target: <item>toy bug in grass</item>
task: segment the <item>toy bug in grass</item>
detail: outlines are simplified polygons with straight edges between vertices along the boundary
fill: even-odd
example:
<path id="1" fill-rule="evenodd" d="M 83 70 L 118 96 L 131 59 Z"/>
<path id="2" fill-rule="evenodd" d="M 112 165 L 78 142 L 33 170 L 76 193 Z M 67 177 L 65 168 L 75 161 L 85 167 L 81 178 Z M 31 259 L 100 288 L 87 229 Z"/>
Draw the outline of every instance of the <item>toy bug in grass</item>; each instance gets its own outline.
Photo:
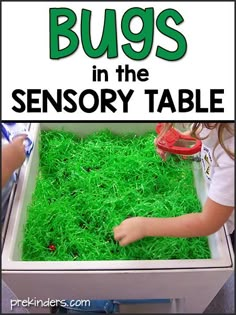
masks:
<path id="1" fill-rule="evenodd" d="M 51 243 L 48 247 L 50 251 L 55 251 L 56 250 L 56 246 L 52 244 Z"/>

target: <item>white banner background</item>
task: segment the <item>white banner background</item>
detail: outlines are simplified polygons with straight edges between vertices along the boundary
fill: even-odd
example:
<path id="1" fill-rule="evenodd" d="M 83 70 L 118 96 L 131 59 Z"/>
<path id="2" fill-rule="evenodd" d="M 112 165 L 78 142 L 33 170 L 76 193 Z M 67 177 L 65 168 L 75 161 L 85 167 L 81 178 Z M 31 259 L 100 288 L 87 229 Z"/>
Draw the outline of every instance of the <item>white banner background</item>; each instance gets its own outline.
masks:
<path id="1" fill-rule="evenodd" d="M 2 2 L 2 119 L 11 121 L 24 120 L 97 120 L 148 120 L 178 120 L 182 121 L 191 120 L 233 120 L 235 107 L 234 98 L 234 2 L 161 2 L 157 1 L 147 2 L 85 2 L 81 1 L 75 2 L 18 2 Z M 77 14 L 77 23 L 73 29 L 80 39 L 80 25 L 81 9 L 87 9 L 92 11 L 92 27 L 91 36 L 94 47 L 100 41 L 104 22 L 104 13 L 106 9 L 115 9 L 117 18 L 118 42 L 119 54 L 118 58 L 108 59 L 106 55 L 100 58 L 94 59 L 88 57 L 83 50 L 81 42 L 76 52 L 69 57 L 57 60 L 51 60 L 49 56 L 49 8 L 66 7 L 71 9 Z M 158 45 L 170 50 L 176 50 L 176 42 L 167 37 L 162 35 L 154 24 L 154 36 L 152 50 L 148 58 L 141 61 L 130 60 L 123 52 L 120 46 L 128 42 L 121 32 L 121 17 L 131 7 L 154 8 L 154 22 L 161 11 L 170 8 L 177 10 L 185 20 L 181 25 L 175 25 L 172 20 L 167 23 L 183 34 L 187 41 L 187 53 L 181 60 L 172 62 L 164 60 L 154 56 Z M 78 93 L 77 97 L 73 97 L 78 107 L 76 113 L 68 113 L 64 111 L 58 114 L 50 103 L 47 113 L 29 113 L 25 111 L 21 113 L 17 113 L 12 110 L 13 105 L 20 107 L 12 98 L 12 92 L 16 89 L 22 89 L 27 93 L 27 89 L 47 89 L 55 98 L 57 89 L 73 89 Z M 123 113 L 123 104 L 118 96 L 113 105 L 117 110 L 114 114 L 109 110 L 105 113 L 101 113 L 100 105 L 94 113 L 86 113 L 81 110 L 77 101 L 80 93 L 86 89 L 94 89 L 100 97 L 100 90 L 106 88 L 116 90 L 121 89 L 125 95 L 132 88 L 134 92 L 129 102 L 128 113 Z M 224 89 L 223 102 L 215 107 L 224 107 L 224 113 L 196 113 L 195 109 L 186 113 L 179 113 L 178 106 L 178 89 L 201 90 L 201 106 L 209 109 L 210 97 L 210 89 Z M 138 70 L 145 67 L 149 73 L 149 80 L 145 82 L 134 81 L 124 82 L 118 82 L 115 70 L 118 66 L 128 64 L 131 69 Z M 175 114 L 167 107 L 160 114 L 157 110 L 163 89 L 169 89 L 171 93 L 176 109 Z M 107 70 L 109 75 L 109 82 L 92 82 L 92 71 L 94 64 L 98 68 Z M 156 89 L 160 92 L 155 97 L 155 113 L 149 113 L 149 96 L 144 94 L 145 89 Z M 134 32 L 140 30 L 141 21 L 135 18 L 131 25 Z M 34 96 L 39 99 L 39 104 L 34 104 L 33 107 L 42 108 L 42 95 L 38 94 Z M 87 107 L 92 99 L 86 97 Z M 26 102 L 26 94 L 22 99 Z M 136 43 L 133 48 L 139 48 Z M 64 106 L 69 104 L 64 100 Z"/>

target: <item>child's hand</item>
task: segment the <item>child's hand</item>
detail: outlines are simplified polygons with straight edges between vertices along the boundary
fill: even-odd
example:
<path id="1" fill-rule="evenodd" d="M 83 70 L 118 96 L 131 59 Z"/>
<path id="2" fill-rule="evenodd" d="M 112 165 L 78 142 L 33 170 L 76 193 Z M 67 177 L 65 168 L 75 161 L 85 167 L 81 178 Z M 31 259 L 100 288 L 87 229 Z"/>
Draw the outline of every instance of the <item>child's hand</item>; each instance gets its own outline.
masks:
<path id="1" fill-rule="evenodd" d="M 116 241 L 119 241 L 120 246 L 125 246 L 129 244 L 145 237 L 145 219 L 147 218 L 141 217 L 135 217 L 133 218 L 129 218 L 125 220 L 118 226 L 114 228 L 114 237 Z"/>
<path id="2" fill-rule="evenodd" d="M 20 167 L 23 163 L 26 157 L 25 151 L 24 140 L 25 140 L 27 136 L 23 135 L 24 136 L 19 136 L 15 138 L 12 142 L 2 146 L 2 159 L 1 163 L 2 177 L 2 188 L 6 184 L 13 172 Z"/>
<path id="3" fill-rule="evenodd" d="M 154 139 L 154 143 L 156 150 L 157 154 L 162 158 L 162 160 L 166 161 L 167 155 L 168 157 L 168 152 L 162 150 L 158 148 L 157 144 L 158 138 L 156 138 Z"/>
<path id="4" fill-rule="evenodd" d="M 22 135 L 14 138 L 11 143 L 5 145 L 4 144 L 2 153 L 6 156 L 5 163 L 6 161 L 6 167 L 12 171 L 10 172 L 12 172 L 19 168 L 23 163 L 26 157 L 25 151 L 24 140 L 25 140 L 27 136 L 26 135 Z"/>
<path id="5" fill-rule="evenodd" d="M 154 145 L 156 149 L 157 154 L 162 158 L 162 160 L 166 161 L 166 159 L 169 154 L 169 152 L 167 152 L 158 148 L 157 143 L 159 138 L 158 137 L 154 139 Z M 184 139 L 179 139 L 175 144 L 175 146 L 186 147 L 190 146 L 189 145 L 189 141 L 183 140 Z M 179 133 L 184 136 L 189 136 L 191 135 L 191 131 L 190 130 L 184 131 L 186 132 L 181 132 L 178 130 Z"/>
<path id="6" fill-rule="evenodd" d="M 14 170 L 20 167 L 23 163 L 26 157 L 25 151 L 24 140 L 25 140 L 27 136 L 25 135 L 20 135 L 22 136 L 17 136 L 17 137 L 13 139 L 12 143 L 9 144 L 10 147 L 11 145 L 12 155 L 12 161 L 13 165 L 12 166 L 13 170 Z"/>

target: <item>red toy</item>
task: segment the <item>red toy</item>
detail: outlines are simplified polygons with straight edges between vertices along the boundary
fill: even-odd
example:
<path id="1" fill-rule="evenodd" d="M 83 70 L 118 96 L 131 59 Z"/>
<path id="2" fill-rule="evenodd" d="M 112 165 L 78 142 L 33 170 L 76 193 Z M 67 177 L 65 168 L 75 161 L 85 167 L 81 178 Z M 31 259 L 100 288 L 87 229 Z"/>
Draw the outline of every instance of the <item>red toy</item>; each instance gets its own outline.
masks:
<path id="1" fill-rule="evenodd" d="M 164 151 L 175 154 L 179 154 L 184 156 L 193 155 L 197 153 L 201 150 L 201 141 L 192 137 L 188 135 L 184 135 L 180 133 L 175 129 L 171 127 L 167 132 L 161 139 L 156 142 L 158 148 Z M 164 126 L 164 123 L 161 123 L 157 124 L 156 129 L 157 134 L 161 133 Z M 177 141 L 181 141 L 182 145 L 184 141 L 185 142 L 185 146 L 177 146 Z"/>
<path id="2" fill-rule="evenodd" d="M 56 249 L 55 245 L 52 244 L 47 247 L 51 250 L 49 251 L 55 251 Z"/>

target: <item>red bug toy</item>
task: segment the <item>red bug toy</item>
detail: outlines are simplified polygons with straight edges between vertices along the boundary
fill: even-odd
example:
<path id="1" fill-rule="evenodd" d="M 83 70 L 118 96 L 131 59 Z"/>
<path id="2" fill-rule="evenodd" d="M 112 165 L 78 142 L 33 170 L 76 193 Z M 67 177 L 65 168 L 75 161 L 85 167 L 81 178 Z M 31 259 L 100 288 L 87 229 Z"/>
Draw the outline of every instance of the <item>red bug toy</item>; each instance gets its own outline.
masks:
<path id="1" fill-rule="evenodd" d="M 52 244 L 48 246 L 48 247 L 50 251 L 55 251 L 56 250 L 56 246 Z"/>

